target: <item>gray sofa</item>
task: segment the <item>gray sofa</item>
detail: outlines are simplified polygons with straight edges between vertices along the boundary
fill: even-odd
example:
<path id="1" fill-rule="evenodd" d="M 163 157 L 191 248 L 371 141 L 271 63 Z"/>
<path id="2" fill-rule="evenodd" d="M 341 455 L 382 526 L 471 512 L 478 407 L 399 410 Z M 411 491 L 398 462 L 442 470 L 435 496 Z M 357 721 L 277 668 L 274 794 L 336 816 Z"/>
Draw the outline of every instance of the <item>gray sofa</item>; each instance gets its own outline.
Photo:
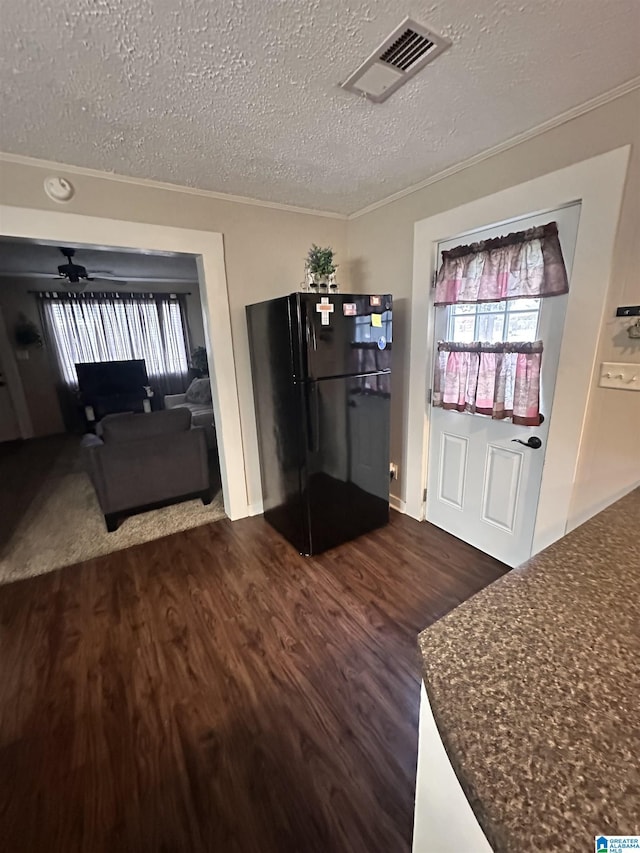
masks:
<path id="1" fill-rule="evenodd" d="M 168 395 L 164 396 L 164 409 L 186 408 L 191 414 L 191 422 L 193 426 L 202 426 L 205 430 L 208 445 L 211 449 L 216 447 L 216 439 L 210 381 L 208 378 L 200 378 L 192 381 L 186 392 L 181 394 Z"/>
<path id="2" fill-rule="evenodd" d="M 130 514 L 189 499 L 200 497 L 205 505 L 211 501 L 207 444 L 203 427 L 191 427 L 191 413 L 185 407 L 145 414 L 116 414 L 107 416 L 101 421 L 102 438 L 92 437 L 84 450 L 88 472 L 98 497 L 108 531 L 114 532 L 122 515 Z"/>

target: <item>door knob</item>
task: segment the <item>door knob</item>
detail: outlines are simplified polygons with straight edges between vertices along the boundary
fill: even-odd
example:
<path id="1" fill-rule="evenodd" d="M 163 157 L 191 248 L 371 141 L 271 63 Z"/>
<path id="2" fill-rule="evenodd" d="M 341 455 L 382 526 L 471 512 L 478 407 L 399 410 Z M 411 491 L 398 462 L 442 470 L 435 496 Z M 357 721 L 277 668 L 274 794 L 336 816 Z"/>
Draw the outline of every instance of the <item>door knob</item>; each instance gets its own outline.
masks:
<path id="1" fill-rule="evenodd" d="M 539 449 L 542 445 L 541 439 L 535 436 L 531 436 L 526 442 L 519 439 L 514 439 L 511 441 L 519 443 L 532 449 Z"/>

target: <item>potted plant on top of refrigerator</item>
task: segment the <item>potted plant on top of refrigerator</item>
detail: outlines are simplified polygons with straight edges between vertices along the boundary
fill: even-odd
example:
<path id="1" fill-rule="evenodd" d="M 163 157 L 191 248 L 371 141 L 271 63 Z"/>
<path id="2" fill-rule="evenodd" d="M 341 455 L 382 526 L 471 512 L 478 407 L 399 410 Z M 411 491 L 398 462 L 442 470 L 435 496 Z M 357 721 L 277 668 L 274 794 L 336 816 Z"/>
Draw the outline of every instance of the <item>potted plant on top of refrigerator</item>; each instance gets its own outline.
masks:
<path id="1" fill-rule="evenodd" d="M 327 288 L 334 292 L 337 290 L 337 284 L 335 280 L 335 274 L 337 267 L 334 261 L 334 251 L 329 247 L 322 248 L 315 244 L 313 244 L 308 253 L 305 266 L 305 276 L 307 284 L 310 289 Z"/>

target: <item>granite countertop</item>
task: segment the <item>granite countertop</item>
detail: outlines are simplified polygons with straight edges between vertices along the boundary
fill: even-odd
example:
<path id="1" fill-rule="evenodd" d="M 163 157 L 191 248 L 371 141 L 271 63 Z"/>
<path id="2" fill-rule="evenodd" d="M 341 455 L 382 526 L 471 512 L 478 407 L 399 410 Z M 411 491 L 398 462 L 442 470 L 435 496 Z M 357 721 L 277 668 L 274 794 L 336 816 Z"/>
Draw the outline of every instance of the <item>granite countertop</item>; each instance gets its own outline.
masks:
<path id="1" fill-rule="evenodd" d="M 499 579 L 419 635 L 425 685 L 445 749 L 479 822 L 496 853 L 525 853 L 544 850 L 556 853 L 593 850 L 594 835 L 640 835 L 640 493 L 637 489 L 520 567 Z"/>

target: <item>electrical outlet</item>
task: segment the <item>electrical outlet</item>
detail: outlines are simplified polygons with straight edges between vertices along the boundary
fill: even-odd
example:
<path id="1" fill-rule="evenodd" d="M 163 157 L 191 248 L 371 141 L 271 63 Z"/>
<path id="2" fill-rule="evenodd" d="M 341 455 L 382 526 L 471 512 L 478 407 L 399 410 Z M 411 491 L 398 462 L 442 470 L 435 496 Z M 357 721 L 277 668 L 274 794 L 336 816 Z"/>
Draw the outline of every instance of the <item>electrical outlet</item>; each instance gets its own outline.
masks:
<path id="1" fill-rule="evenodd" d="M 391 480 L 398 479 L 398 465 L 395 463 L 391 462 L 389 467 L 390 479 Z"/>

